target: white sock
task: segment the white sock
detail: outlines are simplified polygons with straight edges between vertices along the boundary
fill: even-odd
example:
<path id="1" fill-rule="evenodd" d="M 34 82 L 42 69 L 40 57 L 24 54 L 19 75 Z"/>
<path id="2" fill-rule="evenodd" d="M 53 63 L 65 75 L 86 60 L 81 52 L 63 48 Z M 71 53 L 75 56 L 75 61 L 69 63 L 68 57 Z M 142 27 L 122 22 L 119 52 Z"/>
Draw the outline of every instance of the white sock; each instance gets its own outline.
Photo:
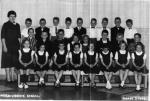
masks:
<path id="1" fill-rule="evenodd" d="M 121 84 L 121 86 L 124 86 L 124 81 L 122 81 Z"/>
<path id="2" fill-rule="evenodd" d="M 76 83 L 81 83 L 78 81 L 76 81 Z"/>
<path id="3" fill-rule="evenodd" d="M 59 83 L 59 80 L 56 80 L 56 83 Z"/>

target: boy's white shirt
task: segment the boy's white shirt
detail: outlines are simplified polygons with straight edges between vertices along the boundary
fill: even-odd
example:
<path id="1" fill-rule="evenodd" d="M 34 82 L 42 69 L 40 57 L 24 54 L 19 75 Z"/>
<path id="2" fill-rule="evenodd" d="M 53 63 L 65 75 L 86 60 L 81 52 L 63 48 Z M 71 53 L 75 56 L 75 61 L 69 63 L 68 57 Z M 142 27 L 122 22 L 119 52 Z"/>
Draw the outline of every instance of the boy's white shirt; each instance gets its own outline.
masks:
<path id="1" fill-rule="evenodd" d="M 74 31 L 73 27 L 70 26 L 69 29 L 66 29 L 66 26 L 64 29 L 64 38 L 71 38 L 74 33 Z"/>
<path id="2" fill-rule="evenodd" d="M 128 41 L 125 39 L 133 39 L 134 38 L 134 34 L 138 32 L 137 31 L 135 28 L 132 27 L 130 30 L 127 26 L 127 28 L 125 28 L 124 37 L 125 41 Z"/>
<path id="3" fill-rule="evenodd" d="M 22 28 L 21 35 L 24 37 L 28 37 L 29 36 L 28 31 L 29 28 L 33 28 L 34 29 L 32 26 L 28 28 L 27 27 L 23 29 Z"/>
<path id="4" fill-rule="evenodd" d="M 57 31 L 62 28 L 58 25 L 59 26 L 54 26 L 54 25 L 50 27 L 50 32 L 51 36 L 56 36 L 55 28 L 57 27 Z"/>
<path id="5" fill-rule="evenodd" d="M 95 27 L 96 28 L 90 28 L 92 27 L 88 28 L 87 29 L 87 34 L 89 37 L 90 38 L 96 38 L 96 40 L 99 33 L 99 28 Z"/>

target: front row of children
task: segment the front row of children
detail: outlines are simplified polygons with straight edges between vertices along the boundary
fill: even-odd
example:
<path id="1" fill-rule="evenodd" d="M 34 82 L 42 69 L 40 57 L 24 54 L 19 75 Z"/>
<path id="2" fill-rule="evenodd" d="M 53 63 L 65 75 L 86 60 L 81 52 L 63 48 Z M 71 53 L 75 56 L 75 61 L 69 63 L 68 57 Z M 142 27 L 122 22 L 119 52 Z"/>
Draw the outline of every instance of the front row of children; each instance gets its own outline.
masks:
<path id="1" fill-rule="evenodd" d="M 47 71 L 51 69 L 55 72 L 56 79 L 55 86 L 58 87 L 60 86 L 60 80 L 62 76 L 64 71 L 68 70 L 72 71 L 72 74 L 75 80 L 76 81 L 75 86 L 80 86 L 80 79 L 81 71 L 84 71 L 84 73 L 89 74 L 90 81 L 90 85 L 91 87 L 95 87 L 96 86 L 94 81 L 96 73 L 97 75 L 101 71 L 102 71 L 107 81 L 106 86 L 107 90 L 112 88 L 111 83 L 111 78 L 113 74 L 114 73 L 118 71 L 120 72 L 119 74 L 121 82 L 120 83 L 120 87 L 124 87 L 125 82 L 128 75 L 129 70 L 135 72 L 135 76 L 136 86 L 137 84 L 136 90 L 141 90 L 140 86 L 142 77 L 142 73 L 145 73 L 146 71 L 145 65 L 146 55 L 142 48 L 144 48 L 142 43 L 137 43 L 135 52 L 134 52 L 130 54 L 126 49 L 126 44 L 123 40 L 120 44 L 120 50 L 116 52 L 114 57 L 108 46 L 104 46 L 101 52 L 95 52 L 95 47 L 94 43 L 90 43 L 89 46 L 88 51 L 87 51 L 83 53 L 81 49 L 81 44 L 76 42 L 73 46 L 73 51 L 70 51 L 69 53 L 65 50 L 65 46 L 63 42 L 58 44 L 59 50 L 55 52 L 53 57 L 49 59 L 49 55 L 48 53 L 45 49 L 45 45 L 41 44 L 39 48 L 36 52 L 30 49 L 30 42 L 27 38 L 22 41 L 22 47 L 19 51 L 19 59 L 20 69 L 19 67 L 20 73 L 20 79 L 21 83 L 17 86 L 20 88 L 28 88 L 28 84 L 27 83 L 29 75 L 29 70 L 34 70 L 38 76 L 39 78 L 38 86 L 45 85 L 45 82 L 44 77 Z M 132 59 L 132 69 L 129 64 L 131 64 L 130 63 Z M 113 65 L 115 62 L 115 66 Z"/>

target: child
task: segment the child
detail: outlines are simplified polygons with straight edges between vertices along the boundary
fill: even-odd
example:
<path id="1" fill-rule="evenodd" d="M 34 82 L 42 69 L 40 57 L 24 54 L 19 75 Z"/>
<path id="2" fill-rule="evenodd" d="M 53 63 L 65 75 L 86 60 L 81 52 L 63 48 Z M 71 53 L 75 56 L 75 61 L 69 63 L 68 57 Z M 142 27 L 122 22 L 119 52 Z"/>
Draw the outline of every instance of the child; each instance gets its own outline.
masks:
<path id="1" fill-rule="evenodd" d="M 23 46 L 21 50 L 19 50 L 19 57 L 20 69 L 19 67 L 20 71 L 20 82 L 21 82 L 18 86 L 19 88 L 23 88 L 27 89 L 28 87 L 27 83 L 29 74 L 29 69 L 33 69 L 33 58 L 34 52 L 30 47 L 30 43 L 28 39 L 26 38 L 25 38 L 22 43 Z"/>
<path id="2" fill-rule="evenodd" d="M 88 35 L 84 35 L 83 37 L 82 48 L 82 52 L 85 53 L 89 50 L 89 39 Z"/>
<path id="3" fill-rule="evenodd" d="M 90 85 L 90 86 L 95 88 L 96 86 L 95 81 L 94 83 L 95 75 L 98 74 L 100 70 L 99 69 L 97 66 L 98 60 L 98 55 L 94 50 L 94 43 L 90 43 L 89 45 L 89 49 L 88 52 L 84 53 L 84 61 L 85 63 L 84 72 L 89 74 L 90 80 L 91 80 Z"/>
<path id="4" fill-rule="evenodd" d="M 113 70 L 112 65 L 112 63 L 113 59 L 112 61 L 113 55 L 111 51 L 110 51 L 108 46 L 106 44 L 103 48 L 103 49 L 100 54 L 100 56 L 99 54 L 101 62 L 102 66 L 101 64 L 101 69 L 104 73 L 105 77 L 107 81 L 106 86 L 107 89 L 111 89 L 112 87 L 110 83 L 110 82 L 112 75 Z"/>
<path id="5" fill-rule="evenodd" d="M 146 67 L 146 55 L 144 51 L 144 45 L 140 42 L 139 41 L 136 45 L 136 49 L 134 53 L 132 53 L 132 59 L 133 67 L 135 75 L 135 80 L 137 87 L 136 85 L 136 90 L 139 91 L 141 90 L 140 83 L 141 85 L 142 77 L 143 72 L 144 73 L 148 73 L 148 71 Z"/>
<path id="6" fill-rule="evenodd" d="M 34 30 L 33 28 L 29 28 L 28 31 L 28 36 L 29 34 L 28 39 L 29 40 L 31 44 L 30 43 L 30 47 L 32 50 L 36 50 L 36 41 L 35 37 Z"/>
<path id="7" fill-rule="evenodd" d="M 89 37 L 91 42 L 95 44 L 97 40 L 98 32 L 98 28 L 96 28 L 97 22 L 96 18 L 92 18 L 91 21 L 91 25 L 89 29 L 87 29 L 87 34 Z"/>
<path id="8" fill-rule="evenodd" d="M 79 39 L 77 35 L 73 35 L 72 40 L 68 45 L 68 52 L 72 51 L 71 52 L 75 49 L 73 47 L 75 43 L 79 43 L 80 45 L 80 43 Z"/>
<path id="9" fill-rule="evenodd" d="M 128 51 L 126 49 L 126 44 L 123 40 L 120 44 L 120 50 L 116 52 L 115 57 L 116 62 L 118 70 L 119 70 L 119 74 L 121 82 L 122 83 L 118 86 L 122 88 L 124 87 L 124 85 L 125 81 L 128 75 L 129 69 L 129 65 L 130 55 Z"/>
<path id="10" fill-rule="evenodd" d="M 109 46 L 107 47 L 111 48 L 111 46 L 108 36 L 108 31 L 107 30 L 103 30 L 101 34 L 102 37 L 98 43 L 97 41 L 98 46 L 98 48 L 97 46 L 98 51 L 102 51 L 102 50 L 104 46 Z M 101 49 L 98 49 L 99 48 Z"/>
<path id="11" fill-rule="evenodd" d="M 77 37 L 78 35 L 80 42 L 85 34 L 86 36 L 86 28 L 85 28 L 81 25 L 83 25 L 83 19 L 79 17 L 78 19 L 77 17 L 77 27 L 74 28 L 74 35 L 77 35 Z"/>
<path id="12" fill-rule="evenodd" d="M 68 61 L 68 54 L 66 49 L 65 51 L 65 48 L 64 43 L 60 43 L 59 46 L 59 50 L 55 52 L 54 57 L 54 64 L 52 69 L 55 71 L 56 80 L 55 85 L 55 87 L 60 87 L 60 80 L 63 74 L 63 71 L 67 70 L 66 69 L 66 68 Z"/>
<path id="13" fill-rule="evenodd" d="M 28 37 L 29 36 L 28 31 L 29 27 L 30 29 L 32 24 L 32 19 L 31 18 L 27 18 L 25 21 L 26 28 L 24 28 L 21 32 L 21 37 L 22 41 L 23 39 Z"/>
<path id="14" fill-rule="evenodd" d="M 46 27 L 46 19 L 42 18 L 41 18 L 39 22 L 40 26 L 41 27 L 37 27 L 35 30 L 35 34 L 36 32 L 35 37 L 37 41 L 40 40 L 41 40 L 41 36 L 42 32 L 47 32 L 48 36 L 48 39 L 50 39 L 50 36 L 49 29 L 50 28 Z"/>
<path id="15" fill-rule="evenodd" d="M 56 38 L 56 34 L 57 36 L 58 29 L 60 29 L 59 22 L 59 17 L 54 17 L 53 20 L 53 25 L 54 26 L 50 27 L 51 41 L 54 41 Z"/>
<path id="16" fill-rule="evenodd" d="M 39 48 L 35 55 L 36 62 L 36 66 L 35 71 L 39 77 L 38 87 L 39 86 L 45 86 L 44 76 L 45 76 L 47 70 L 49 69 L 48 64 L 48 59 L 49 55 L 47 51 L 45 49 L 45 45 L 43 44 L 42 43 L 39 47 Z"/>
<path id="17" fill-rule="evenodd" d="M 137 30 L 131 26 L 133 26 L 133 20 L 131 19 L 127 19 L 126 22 L 127 28 L 125 30 L 124 34 L 124 38 L 129 46 L 131 42 L 132 44 L 134 41 L 134 34 L 137 33 Z"/>
<path id="18" fill-rule="evenodd" d="M 107 26 L 108 24 L 108 17 L 107 19 L 106 17 L 102 19 L 102 28 L 99 29 L 99 33 L 97 39 L 98 42 L 101 38 L 102 37 L 101 34 L 103 30 L 107 30 L 108 32 L 108 37 L 110 41 L 111 37 L 110 33 L 111 35 L 110 30 Z"/>
<path id="19" fill-rule="evenodd" d="M 74 51 L 71 51 L 69 55 L 71 65 L 72 69 L 72 73 L 76 82 L 75 86 L 79 87 L 80 79 L 81 71 L 79 70 L 82 70 L 81 65 L 82 67 L 83 58 L 83 54 L 80 49 L 80 44 L 79 43 L 75 43 L 74 46 Z"/>
<path id="20" fill-rule="evenodd" d="M 74 29 L 71 27 L 72 21 L 73 20 L 69 17 L 68 16 L 65 20 L 66 28 L 64 28 L 64 33 L 65 33 L 64 37 L 69 41 L 67 42 L 70 42 L 72 37 L 74 33 Z"/>

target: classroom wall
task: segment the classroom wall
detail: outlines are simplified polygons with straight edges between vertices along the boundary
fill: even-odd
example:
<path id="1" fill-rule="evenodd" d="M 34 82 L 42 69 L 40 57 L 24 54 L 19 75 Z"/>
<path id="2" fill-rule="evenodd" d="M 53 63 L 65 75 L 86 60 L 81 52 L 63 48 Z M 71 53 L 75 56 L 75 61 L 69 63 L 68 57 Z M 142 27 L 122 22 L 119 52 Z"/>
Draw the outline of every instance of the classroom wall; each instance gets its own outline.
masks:
<path id="1" fill-rule="evenodd" d="M 108 17 L 109 21 L 108 27 L 110 27 L 114 26 L 114 18 L 118 16 L 121 17 L 122 21 L 122 26 L 126 28 L 125 21 L 129 18 L 133 19 L 134 27 L 137 28 L 138 32 L 142 34 L 142 42 L 145 44 L 146 48 L 146 52 L 148 56 L 148 60 L 149 60 L 149 32 L 150 28 L 149 25 L 150 19 L 149 21 L 150 14 L 149 16 L 150 2 L 147 0 L 0 0 L 0 30 L 2 25 L 2 24 L 7 21 L 7 14 L 9 10 L 15 10 L 17 13 L 17 22 L 21 24 L 21 29 L 25 27 L 24 24 L 24 20 L 28 17 L 32 18 L 33 20 L 33 26 L 38 26 L 39 24 L 39 19 L 43 17 L 44 18 L 46 18 L 47 22 L 47 26 L 51 26 L 52 24 L 52 19 L 55 15 L 56 16 L 60 17 L 60 24 L 63 28 L 64 26 L 64 19 L 67 17 L 71 17 L 73 21 L 72 27 L 76 26 L 76 18 L 78 17 L 82 17 L 84 21 L 84 22 L 83 26 L 88 27 L 89 27 L 91 18 L 94 17 L 98 20 L 98 27 L 101 27 L 101 21 L 103 17 Z M 0 70 L 0 74 L 4 74 L 4 70 Z M 1 41 L 0 43 L 0 58 L 1 56 Z M 148 61 L 147 63 L 148 66 Z"/>

